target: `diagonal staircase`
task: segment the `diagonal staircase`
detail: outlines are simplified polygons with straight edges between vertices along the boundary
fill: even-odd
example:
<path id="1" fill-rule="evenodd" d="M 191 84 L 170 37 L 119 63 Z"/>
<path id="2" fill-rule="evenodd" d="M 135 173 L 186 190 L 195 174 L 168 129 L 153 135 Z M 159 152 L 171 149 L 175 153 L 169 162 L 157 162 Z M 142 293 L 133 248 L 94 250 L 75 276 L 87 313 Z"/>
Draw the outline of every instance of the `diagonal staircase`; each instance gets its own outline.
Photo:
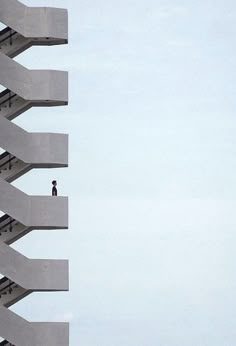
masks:
<path id="1" fill-rule="evenodd" d="M 0 305 L 7 307 L 9 307 L 25 297 L 31 293 L 31 291 L 23 288 L 14 282 L 5 277 L 0 280 Z"/>
<path id="2" fill-rule="evenodd" d="M 52 323 L 54 322 L 43 323 L 29 322 L 16 314 L 10 310 L 2 306 L 0 309 L 0 314 L 2 317 L 2 323 L 0 323 L 0 333 L 8 342 L 14 346 L 39 346 L 54 345 L 61 346 L 68 345 L 69 335 L 68 323 Z M 25 342 L 26 339 L 29 342 Z"/>
<path id="3" fill-rule="evenodd" d="M 0 93 L 0 116 L 12 120 L 16 117 L 32 107 L 32 102 L 25 100 L 19 96 L 8 89 L 5 89 L 4 91 Z"/>
<path id="4" fill-rule="evenodd" d="M 6 214 L 0 218 L 0 243 L 2 242 L 8 245 L 9 245 L 21 238 L 32 230 L 32 228 L 30 227 L 25 226 L 13 218 Z"/>
<path id="5" fill-rule="evenodd" d="M 14 57 L 28 48 L 32 45 L 31 40 L 24 37 L 14 30 L 9 27 L 8 27 L 0 31 L 0 51 L 6 55 L 12 58 Z"/>
<path id="6" fill-rule="evenodd" d="M 33 168 L 56 168 L 68 166 L 68 136 L 63 134 L 41 133 L 29 133 L 13 123 L 12 120 L 32 107 L 41 107 L 60 106 L 68 104 L 68 76 L 65 71 L 29 70 L 12 59 L 25 50 L 35 45 L 53 45 L 64 44 L 68 42 L 68 25 L 67 10 L 52 8 L 28 7 L 16 0 L 0 0 L 0 20 L 6 27 L 0 31 L 0 84 L 6 89 L 0 93 L 0 146 L 4 151 L 0 156 L 0 210 L 5 213 L 0 219 L 0 272 L 3 276 L 0 280 L 0 336 L 6 340 L 0 342 L 0 346 L 69 346 L 69 328 L 68 323 L 39 323 L 29 322 L 12 312 L 8 308 L 33 292 L 68 291 L 68 260 L 43 260 L 27 258 L 13 249 L 10 245 L 33 230 L 53 229 L 68 229 L 68 201 L 66 197 L 37 196 L 29 196 L 9 184 Z"/>
<path id="7" fill-rule="evenodd" d="M 0 157 L 0 177 L 8 182 L 11 182 L 26 173 L 32 169 L 32 165 L 24 162 L 19 159 L 15 156 L 7 152 L 4 152 Z"/>

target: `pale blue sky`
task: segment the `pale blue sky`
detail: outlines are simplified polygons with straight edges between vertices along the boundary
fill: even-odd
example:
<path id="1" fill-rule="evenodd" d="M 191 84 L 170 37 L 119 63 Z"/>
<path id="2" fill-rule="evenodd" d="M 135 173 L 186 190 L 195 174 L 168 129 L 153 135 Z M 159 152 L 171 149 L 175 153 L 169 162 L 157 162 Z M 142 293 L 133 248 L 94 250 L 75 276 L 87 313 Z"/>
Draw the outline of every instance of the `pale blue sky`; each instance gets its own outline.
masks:
<path id="1" fill-rule="evenodd" d="M 233 322 L 236 318 L 236 278 L 235 271 L 236 215 L 235 211 L 236 125 L 235 111 L 236 73 L 235 64 L 236 5 L 234 0 L 135 0 L 81 0 L 77 1 L 51 0 L 24 0 L 27 5 L 68 7 L 70 19 L 70 43 L 69 47 L 32 48 L 15 59 L 30 68 L 68 69 L 70 73 L 70 103 L 69 108 L 32 109 L 18 118 L 15 122 L 29 131 L 45 131 L 66 132 L 70 134 L 70 169 L 32 171 L 13 184 L 30 194 L 49 194 L 51 178 L 59 180 L 59 193 L 70 196 L 70 230 L 57 232 L 34 232 L 14 245 L 16 249 L 33 258 L 71 258 L 71 293 L 34 294 L 14 306 L 13 310 L 30 320 L 71 320 L 71 346 L 235 346 L 236 332 Z"/>

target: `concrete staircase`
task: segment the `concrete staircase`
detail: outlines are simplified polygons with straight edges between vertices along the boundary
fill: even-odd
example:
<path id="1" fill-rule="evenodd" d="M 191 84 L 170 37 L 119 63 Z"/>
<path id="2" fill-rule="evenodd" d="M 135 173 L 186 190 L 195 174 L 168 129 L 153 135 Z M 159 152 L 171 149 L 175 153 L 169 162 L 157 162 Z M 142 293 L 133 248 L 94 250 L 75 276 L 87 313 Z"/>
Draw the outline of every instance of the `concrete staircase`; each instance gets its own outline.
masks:
<path id="1" fill-rule="evenodd" d="M 12 59 L 20 53 L 34 45 L 55 45 L 68 43 L 68 19 L 66 10 L 53 8 L 28 7 L 16 0 L 0 0 L 0 20 L 6 27 L 0 31 L 0 84 L 6 89 L 0 92 L 0 147 L 4 151 L 0 155 L 0 211 L 6 214 L 0 217 L 0 272 L 3 276 L 0 280 L 0 337 L 4 338 L 0 346 L 69 346 L 69 323 L 37 323 L 27 321 L 7 308 L 34 292 L 68 291 L 68 260 L 29 259 L 13 249 L 10 245 L 33 230 L 55 230 L 68 228 L 68 199 L 64 197 L 40 196 L 30 196 L 10 184 L 16 179 L 34 168 L 56 168 L 68 166 L 68 136 L 64 134 L 44 133 L 29 133 L 12 122 L 12 120 L 32 107 L 44 107 L 68 105 L 68 75 L 65 71 L 39 70 L 29 70 Z"/>

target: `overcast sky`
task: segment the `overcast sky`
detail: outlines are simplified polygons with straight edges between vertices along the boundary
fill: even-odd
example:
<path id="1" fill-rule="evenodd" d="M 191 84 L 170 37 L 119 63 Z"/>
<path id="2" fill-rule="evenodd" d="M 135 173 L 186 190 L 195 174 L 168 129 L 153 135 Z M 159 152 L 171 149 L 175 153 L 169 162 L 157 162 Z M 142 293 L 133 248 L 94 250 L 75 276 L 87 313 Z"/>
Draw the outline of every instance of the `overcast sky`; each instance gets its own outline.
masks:
<path id="1" fill-rule="evenodd" d="M 70 46 L 32 48 L 15 59 L 29 68 L 70 70 L 70 104 L 68 108 L 31 109 L 14 121 L 29 131 L 65 132 L 70 134 L 70 169 L 34 170 L 18 180 L 13 184 L 29 194 L 50 194 L 52 179 L 57 179 L 59 194 L 70 196 L 70 231 L 34 231 L 13 246 L 27 256 L 34 258 L 70 258 L 71 293 L 35 293 L 12 307 L 14 311 L 33 321 L 71 321 L 71 346 L 234 346 L 236 342 L 236 279 L 235 268 L 236 218 L 235 208 L 236 128 L 236 62 L 236 3 L 232 0 L 86 0 L 71 1 L 58 0 L 23 0 L 27 5 L 68 7 L 70 22 Z"/>

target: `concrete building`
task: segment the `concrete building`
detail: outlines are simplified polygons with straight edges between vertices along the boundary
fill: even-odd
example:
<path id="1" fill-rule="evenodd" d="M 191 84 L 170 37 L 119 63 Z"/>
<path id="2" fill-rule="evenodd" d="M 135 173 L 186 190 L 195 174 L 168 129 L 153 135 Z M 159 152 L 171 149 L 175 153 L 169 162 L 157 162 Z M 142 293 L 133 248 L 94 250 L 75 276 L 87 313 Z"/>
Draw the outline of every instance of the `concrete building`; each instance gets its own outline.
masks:
<path id="1" fill-rule="evenodd" d="M 7 308 L 32 293 L 38 291 L 68 291 L 68 260 L 52 260 L 30 259 L 17 252 L 9 245 L 36 229 L 66 229 L 68 225 L 68 201 L 66 197 L 39 196 L 30 196 L 11 185 L 13 181 L 34 168 L 47 168 L 66 167 L 68 163 L 68 136 L 64 134 L 42 133 L 29 133 L 10 121 L 32 107 L 60 106 L 68 104 L 68 77 L 67 72 L 60 71 L 28 70 L 12 59 L 33 45 L 51 45 L 66 44 L 68 40 L 68 20 L 67 11 L 63 9 L 49 8 L 28 7 L 16 0 L 0 0 L 0 21 L 6 26 L 0 33 L 0 84 L 6 89 L 0 93 L 0 147 L 5 151 L 0 156 L 0 211 L 6 214 L 0 218 L 0 272 L 3 276 L 0 280 L 0 337 L 5 340 L 0 342 L 0 346 L 69 346 L 69 323 L 39 323 L 27 321 Z"/>

